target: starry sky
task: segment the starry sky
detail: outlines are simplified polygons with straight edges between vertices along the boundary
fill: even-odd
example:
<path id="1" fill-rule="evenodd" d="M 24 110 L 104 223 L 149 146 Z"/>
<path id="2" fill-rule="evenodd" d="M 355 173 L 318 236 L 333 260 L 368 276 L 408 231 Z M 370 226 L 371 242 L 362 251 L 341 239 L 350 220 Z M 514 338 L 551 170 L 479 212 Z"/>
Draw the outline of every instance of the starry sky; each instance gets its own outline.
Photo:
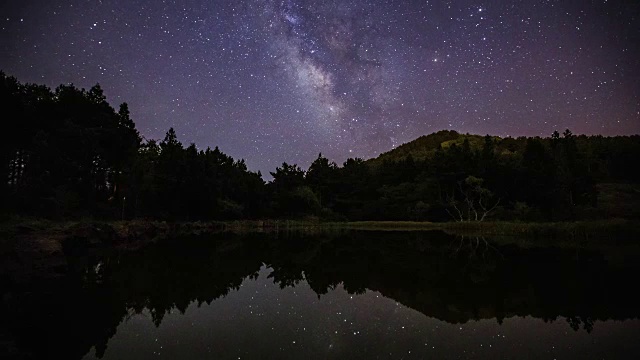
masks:
<path id="1" fill-rule="evenodd" d="M 53 87 L 65 82 L 88 88 L 99 82 L 112 106 L 127 102 L 139 130 L 146 139 L 162 139 L 169 127 L 174 127 L 183 144 L 195 143 L 200 149 L 216 146 L 235 158 L 245 158 L 250 169 L 267 174 L 284 161 L 306 168 L 320 152 L 339 163 L 350 157 L 370 158 L 420 136 L 443 129 L 504 136 L 548 136 L 555 130 L 571 129 L 575 133 L 612 135 L 640 133 L 640 2 L 631 0 L 422 1 L 330 0 L 226 0 L 68 0 L 64 1 L 8 0 L 0 3 L 0 69 L 24 82 L 40 83 Z"/>

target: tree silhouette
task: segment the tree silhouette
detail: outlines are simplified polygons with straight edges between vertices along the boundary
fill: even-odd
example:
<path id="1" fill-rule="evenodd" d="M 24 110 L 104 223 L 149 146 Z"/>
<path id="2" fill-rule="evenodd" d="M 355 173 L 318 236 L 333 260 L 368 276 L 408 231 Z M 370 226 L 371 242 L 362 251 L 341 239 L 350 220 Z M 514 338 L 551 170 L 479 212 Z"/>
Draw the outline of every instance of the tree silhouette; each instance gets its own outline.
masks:
<path id="1" fill-rule="evenodd" d="M 121 103 L 117 111 L 108 103 L 100 83 L 87 90 L 68 84 L 52 89 L 38 84 L 24 84 L 0 71 L 0 105 L 4 111 L 3 126 L 8 135 L 0 145 L 0 171 L 5 180 L 0 182 L 0 201 L 3 212 L 59 218 L 93 217 L 115 219 L 140 217 L 173 220 L 191 220 L 318 216 L 333 220 L 415 220 L 446 221 L 457 205 L 464 206 L 465 219 L 476 210 L 480 220 L 491 207 L 485 201 L 489 194 L 502 205 L 491 214 L 503 219 L 554 220 L 616 216 L 637 216 L 633 190 L 640 179 L 640 168 L 634 165 L 640 154 L 640 136 L 577 136 L 567 129 L 561 135 L 557 130 L 548 138 L 501 138 L 442 131 L 421 137 L 372 159 L 347 159 L 340 167 L 319 153 L 306 172 L 296 164 L 284 163 L 272 173 L 273 181 L 266 183 L 260 173 L 249 171 L 244 159 L 234 159 L 217 148 L 201 150 L 194 144 L 183 145 L 172 127 L 162 140 L 143 140 L 137 130 L 127 102 Z M 626 204 L 618 211 L 610 204 L 600 210 L 598 188 L 617 189 L 615 195 L 605 194 L 604 199 L 621 198 Z M 472 185 L 468 179 L 482 179 L 481 185 Z"/>

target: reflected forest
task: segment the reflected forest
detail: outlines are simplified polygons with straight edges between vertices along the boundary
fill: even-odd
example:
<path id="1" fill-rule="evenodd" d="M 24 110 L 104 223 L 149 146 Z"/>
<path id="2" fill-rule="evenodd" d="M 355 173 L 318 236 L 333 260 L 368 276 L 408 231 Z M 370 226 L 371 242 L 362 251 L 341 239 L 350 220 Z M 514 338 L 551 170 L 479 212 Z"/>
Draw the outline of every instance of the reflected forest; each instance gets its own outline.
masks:
<path id="1" fill-rule="evenodd" d="M 121 252 L 97 252 L 63 244 L 68 264 L 65 277 L 43 279 L 30 292 L 16 293 L 7 300 L 9 311 L 3 315 L 19 346 L 30 351 L 34 359 L 56 354 L 56 358 L 79 359 L 93 349 L 98 359 L 103 356 L 118 327 L 133 316 L 142 314 L 158 328 L 171 312 L 184 314 L 190 305 L 205 306 L 240 290 L 244 283 L 255 280 L 262 271 L 268 273 L 269 282 L 283 289 L 300 286 L 308 287 L 321 299 L 338 287 L 353 295 L 374 291 L 432 318 L 452 324 L 489 319 L 499 324 L 511 317 L 532 317 L 549 323 L 562 322 L 568 332 L 592 332 L 600 321 L 638 319 L 640 297 L 632 288 L 639 270 L 637 254 L 631 261 L 615 261 L 615 256 L 591 250 L 538 247 L 527 249 L 512 245 L 497 245 L 485 238 L 455 236 L 436 231 L 415 233 L 399 232 L 338 232 L 301 235 L 289 234 L 202 235 L 162 241 L 140 250 Z"/>
<path id="2" fill-rule="evenodd" d="M 244 160 L 234 159 L 219 149 L 199 149 L 195 144 L 183 145 L 172 128 L 162 140 L 142 139 L 124 102 L 116 109 L 108 103 L 99 84 L 88 90 L 62 84 L 54 90 L 42 85 L 20 83 L 16 78 L 0 73 L 0 103 L 5 114 L 5 137 L 0 150 L 2 175 L 7 181 L 0 182 L 0 203 L 5 213 L 60 219 L 88 217 L 100 219 L 219 220 L 273 218 L 313 218 L 332 221 L 355 220 L 478 221 L 488 219 L 535 221 L 551 221 L 616 217 L 637 218 L 640 213 L 632 201 L 636 201 L 640 170 L 636 163 L 640 155 L 640 137 L 636 135 L 611 137 L 575 135 L 569 130 L 544 137 L 501 137 L 460 134 L 454 131 L 441 131 L 421 137 L 372 159 L 349 158 L 340 166 L 320 154 L 304 171 L 298 164 L 284 163 L 270 172 L 272 180 L 266 182 L 260 172 L 249 171 Z"/>

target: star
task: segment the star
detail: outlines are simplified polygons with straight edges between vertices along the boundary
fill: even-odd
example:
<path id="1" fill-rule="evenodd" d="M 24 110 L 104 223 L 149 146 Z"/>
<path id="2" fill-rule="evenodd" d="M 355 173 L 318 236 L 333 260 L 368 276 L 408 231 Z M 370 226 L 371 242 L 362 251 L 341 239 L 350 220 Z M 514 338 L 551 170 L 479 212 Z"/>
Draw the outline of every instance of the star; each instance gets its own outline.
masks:
<path id="1" fill-rule="evenodd" d="M 154 4 L 121 1 L 65 3 L 40 1 L 5 4 L 0 22 L 1 50 L 0 69 L 22 81 L 40 83 L 53 87 L 70 83 L 89 88 L 99 81 L 112 105 L 127 101 L 137 127 L 146 139 L 161 139 L 170 126 L 175 128 L 183 143 L 195 143 L 201 148 L 217 146 L 235 158 L 246 158 L 249 168 L 267 174 L 284 161 L 307 167 L 320 152 L 339 164 L 351 157 L 369 158 L 428 133 L 448 128 L 462 132 L 536 136 L 549 134 L 561 124 L 577 133 L 613 135 L 640 133 L 639 47 L 634 36 L 638 28 L 638 7 L 626 1 L 608 1 L 597 4 L 556 2 L 481 5 L 469 0 L 452 3 L 367 1 L 251 0 L 215 3 L 193 0 L 188 8 L 174 0 Z"/>

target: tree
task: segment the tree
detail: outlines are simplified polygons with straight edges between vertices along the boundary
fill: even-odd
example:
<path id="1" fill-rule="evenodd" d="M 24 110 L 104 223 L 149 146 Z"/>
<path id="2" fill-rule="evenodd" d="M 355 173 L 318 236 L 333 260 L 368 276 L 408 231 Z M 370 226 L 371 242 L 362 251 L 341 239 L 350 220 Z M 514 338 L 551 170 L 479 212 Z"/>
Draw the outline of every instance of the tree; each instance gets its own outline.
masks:
<path id="1" fill-rule="evenodd" d="M 305 175 L 306 182 L 317 195 L 322 206 L 328 206 L 333 195 L 333 185 L 335 182 L 337 171 L 337 166 L 335 162 L 331 162 L 320 153 L 317 159 L 313 161 Z"/>
<path id="2" fill-rule="evenodd" d="M 183 188 L 184 176 L 186 168 L 185 159 L 185 152 L 182 144 L 178 141 L 174 129 L 170 128 L 166 134 L 164 139 L 160 144 L 160 151 L 158 159 L 157 172 L 158 194 L 164 206 L 160 208 L 164 210 L 164 215 L 174 219 L 180 217 L 186 213 L 186 209 L 181 192 Z"/>
<path id="3" fill-rule="evenodd" d="M 457 200 L 453 197 L 449 198 L 449 204 L 456 212 L 455 216 L 447 209 L 450 215 L 457 221 L 483 221 L 498 205 L 501 199 L 495 200 L 493 194 L 490 190 L 483 187 L 483 179 L 472 176 L 468 176 L 464 181 L 458 182 L 459 200 Z"/>
<path id="4" fill-rule="evenodd" d="M 275 172 L 270 172 L 273 178 L 271 185 L 274 191 L 275 207 L 279 214 L 284 215 L 295 216 L 306 210 L 300 199 L 302 194 L 307 195 L 307 190 L 312 193 L 311 189 L 308 188 L 302 192 L 298 189 L 305 185 L 305 172 L 295 164 L 291 165 L 284 162 L 281 167 L 277 167 Z"/>
<path id="5" fill-rule="evenodd" d="M 120 105 L 118 113 L 119 119 L 119 125 L 126 128 L 131 129 L 135 129 L 135 125 L 133 121 L 130 117 L 130 112 L 128 106 L 129 105 L 125 102 Z"/>
<path id="6" fill-rule="evenodd" d="M 300 186 L 304 185 L 304 180 L 305 172 L 299 167 L 296 164 L 290 165 L 284 162 L 281 167 L 277 167 L 275 172 L 269 172 L 274 179 L 272 183 L 278 191 L 290 191 Z"/>
<path id="7" fill-rule="evenodd" d="M 495 157 L 495 144 L 492 137 L 491 136 L 487 134 L 484 138 L 484 143 L 481 154 L 481 159 L 484 164 L 490 164 L 494 161 Z"/>

